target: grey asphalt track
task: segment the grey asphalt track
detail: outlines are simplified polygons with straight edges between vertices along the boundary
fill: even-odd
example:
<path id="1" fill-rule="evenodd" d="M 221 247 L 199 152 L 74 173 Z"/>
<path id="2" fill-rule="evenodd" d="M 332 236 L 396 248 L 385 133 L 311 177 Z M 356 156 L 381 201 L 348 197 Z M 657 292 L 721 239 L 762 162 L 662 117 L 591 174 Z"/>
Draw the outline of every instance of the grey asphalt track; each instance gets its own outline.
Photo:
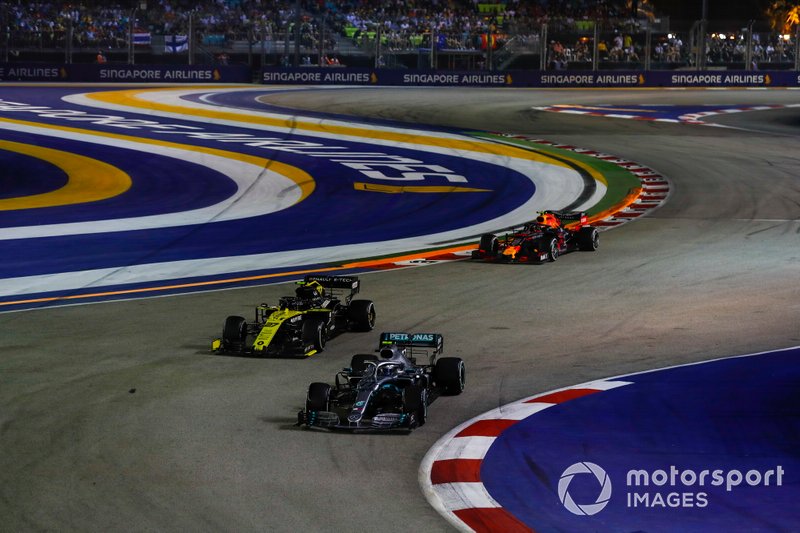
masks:
<path id="1" fill-rule="evenodd" d="M 276 104 L 449 126 L 520 133 L 619 155 L 656 169 L 671 179 L 673 194 L 665 206 L 645 218 L 604 233 L 598 253 L 574 253 L 546 265 L 497 265 L 462 262 L 364 275 L 362 295 L 376 301 L 379 329 L 443 332 L 447 355 L 463 357 L 468 368 L 467 389 L 461 396 L 441 398 L 430 407 L 428 424 L 409 436 L 333 434 L 303 430 L 293 425 L 309 382 L 330 380 L 354 353 L 373 347 L 377 334 L 350 334 L 332 341 L 325 352 L 307 360 L 264 360 L 208 355 L 208 344 L 228 314 L 249 314 L 258 302 L 273 302 L 294 288 L 284 285 L 5 314 L 0 315 L 0 531 L 452 531 L 452 527 L 428 505 L 417 482 L 419 462 L 432 444 L 449 429 L 480 413 L 528 395 L 599 378 L 711 358 L 799 345 L 800 337 L 800 111 L 786 109 L 728 115 L 717 121 L 741 130 L 533 112 L 531 106 L 549 104 L 696 103 L 787 104 L 800 102 L 800 91 L 738 91 L 423 89 L 380 89 L 375 88 L 275 94 L 269 100 Z"/>

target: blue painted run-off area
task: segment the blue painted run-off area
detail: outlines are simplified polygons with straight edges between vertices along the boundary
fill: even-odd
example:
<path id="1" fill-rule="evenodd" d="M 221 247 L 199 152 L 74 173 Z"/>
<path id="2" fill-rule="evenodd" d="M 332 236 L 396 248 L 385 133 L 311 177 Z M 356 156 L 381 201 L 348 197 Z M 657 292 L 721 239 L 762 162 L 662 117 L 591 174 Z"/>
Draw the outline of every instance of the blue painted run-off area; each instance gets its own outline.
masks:
<path id="1" fill-rule="evenodd" d="M 481 478 L 489 493 L 508 511 L 536 531 L 796 531 L 800 522 L 800 365 L 800 347 L 787 350 L 733 358 L 615 378 L 633 384 L 567 401 L 531 416 L 503 432 L 489 450 L 482 465 Z M 566 509 L 559 496 L 559 480 L 571 464 L 591 462 L 605 470 L 612 485 L 607 505 L 595 514 L 579 516 Z M 601 493 L 601 484 L 593 473 L 576 473 L 565 487 L 575 505 L 590 510 Z"/>
<path id="2" fill-rule="evenodd" d="M 363 173 L 336 161 L 278 149 L 166 134 L 156 129 L 141 128 L 125 129 L 84 120 L 70 122 L 62 114 L 50 115 L 11 109 L 0 110 L 0 118 L 63 128 L 76 128 L 104 135 L 119 135 L 254 156 L 308 172 L 314 183 L 313 195 L 283 210 L 236 220 L 210 220 L 139 230 L 73 234 L 28 238 L 0 239 L 0 256 L 15 259 L 0 265 L 0 279 L 56 274 L 97 269 L 116 269 L 139 265 L 286 252 L 413 238 L 450 231 L 495 219 L 527 202 L 537 189 L 527 176 L 500 164 L 466 158 L 444 150 L 440 153 L 386 144 L 382 146 L 356 140 L 307 136 L 301 131 L 284 132 L 183 120 L 172 117 L 156 120 L 216 135 L 245 135 L 336 147 L 342 153 L 384 153 L 387 160 L 419 161 L 431 169 L 445 168 L 454 175 L 464 176 L 464 183 L 451 183 L 446 175 L 432 173 L 422 184 L 434 186 L 467 185 L 476 191 L 467 193 L 388 194 L 357 189 L 358 182 L 398 185 L 399 181 L 372 181 Z M 0 129 L 0 140 L 76 154 L 111 165 L 131 177 L 132 186 L 121 194 L 99 201 L 25 209 L 0 210 L 0 228 L 8 229 L 137 218 L 198 210 L 231 197 L 238 189 L 230 178 L 202 164 L 203 156 L 184 160 L 102 143 L 88 143 L 69 130 L 56 130 L 59 134 L 43 135 L 7 128 Z M 10 200 L 57 190 L 65 184 L 68 176 L 51 164 L 11 150 L 0 150 L 0 199 Z M 96 116 L 104 116 L 102 109 L 80 107 L 61 99 L 66 95 L 100 89 L 6 87 L 0 99 L 46 109 L 86 111 Z M 114 110 L 110 114 L 146 121 L 155 120 L 146 114 Z"/>

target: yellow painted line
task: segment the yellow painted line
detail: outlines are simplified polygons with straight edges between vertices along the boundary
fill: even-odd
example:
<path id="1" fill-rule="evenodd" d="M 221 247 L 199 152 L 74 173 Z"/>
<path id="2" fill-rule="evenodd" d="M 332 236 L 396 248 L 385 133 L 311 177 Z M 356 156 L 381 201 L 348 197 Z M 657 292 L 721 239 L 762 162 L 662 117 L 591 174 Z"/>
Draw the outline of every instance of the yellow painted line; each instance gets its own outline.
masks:
<path id="1" fill-rule="evenodd" d="M 464 139 L 453 139 L 399 132 L 381 131 L 354 126 L 302 122 L 292 118 L 284 118 L 249 115 L 219 110 L 204 109 L 160 103 L 141 98 L 140 95 L 153 92 L 174 91 L 173 87 L 168 89 L 161 88 L 120 90 L 116 91 L 87 93 L 85 97 L 103 103 L 149 109 L 156 111 L 250 124 L 284 128 L 300 131 L 309 131 L 325 133 L 337 136 L 352 136 L 373 139 L 388 140 L 401 143 L 409 143 L 426 146 L 434 146 L 457 150 L 461 150 L 512 157 L 525 160 L 533 160 L 563 167 L 569 167 L 562 162 L 541 154 L 536 154 L 507 145 Z"/>
<path id="2" fill-rule="evenodd" d="M 475 243 L 468 245 L 463 245 L 455 247 L 420 252 L 399 256 L 363 261 L 344 264 L 341 268 L 365 268 L 406 261 L 417 259 L 423 259 L 448 253 L 455 253 L 475 249 Z"/>
<path id="3" fill-rule="evenodd" d="M 0 150 L 18 153 L 49 162 L 63 171 L 69 179 L 65 185 L 56 190 L 22 197 L 0 199 L 0 211 L 60 206 L 104 200 L 122 194 L 132 186 L 132 180 L 128 174 L 113 166 L 95 159 L 58 150 L 32 145 L 7 141 L 0 141 Z"/>
<path id="4" fill-rule="evenodd" d="M 98 292 L 84 294 L 49 297 L 0 302 L 0 307 L 44 303 L 77 301 L 91 298 L 132 295 L 158 292 L 179 289 L 188 289 L 202 287 L 210 287 L 240 282 L 263 280 L 282 277 L 297 276 L 316 273 L 331 272 L 348 268 L 366 268 L 414 259 L 421 259 L 446 253 L 470 250 L 475 248 L 475 244 L 456 247 L 381 259 L 346 264 L 339 266 L 300 270 L 215 280 L 130 289 Z"/>
<path id="5" fill-rule="evenodd" d="M 268 169 L 282 175 L 295 183 L 301 189 L 301 196 L 298 202 L 302 201 L 312 193 L 315 188 L 315 183 L 312 177 L 304 171 L 296 167 L 272 160 L 241 153 L 158 140 L 112 133 L 102 133 L 91 130 L 4 118 L 0 118 L 0 122 L 8 124 L 31 127 L 78 135 L 88 135 L 104 139 L 114 139 L 139 144 L 164 147 L 172 149 L 211 155 L 238 161 Z M 202 156 L 195 162 L 202 165 Z"/>
<path id="6" fill-rule="evenodd" d="M 99 292 L 76 295 L 57 296 L 4 302 L 0 302 L 0 306 L 22 305 L 26 304 L 45 303 L 60 301 L 69 301 L 100 297 L 128 295 L 179 289 L 213 286 L 245 281 L 261 280 L 285 276 L 301 275 L 312 273 L 328 272 L 341 269 L 343 267 L 329 267 L 317 269 L 303 270 L 226 279 L 159 286 Z"/>
<path id="7" fill-rule="evenodd" d="M 378 184 L 374 184 L 359 182 L 353 182 L 354 189 L 371 192 L 375 192 L 395 194 L 400 193 L 453 193 L 476 192 L 493 192 L 489 189 L 485 189 L 453 186 L 398 186 Z"/>
<path id="8" fill-rule="evenodd" d="M 510 145 L 478 140 L 452 139 L 398 132 L 378 131 L 361 127 L 301 122 L 292 117 L 287 119 L 241 114 L 218 110 L 202 109 L 159 103 L 140 97 L 141 94 L 176 90 L 172 87 L 168 89 L 160 88 L 119 90 L 115 91 L 87 93 L 85 97 L 101 102 L 171 113 L 196 116 L 212 119 L 240 122 L 251 124 L 285 128 L 301 131 L 310 131 L 327 133 L 338 136 L 343 135 L 361 137 L 368 139 L 376 138 L 384 140 L 428 146 L 432 146 L 504 156 L 525 160 L 535 161 L 565 168 L 572 168 L 567 163 L 540 152 L 533 152 Z M 606 178 L 595 169 L 577 160 L 562 156 L 585 170 L 596 180 L 607 186 Z"/>

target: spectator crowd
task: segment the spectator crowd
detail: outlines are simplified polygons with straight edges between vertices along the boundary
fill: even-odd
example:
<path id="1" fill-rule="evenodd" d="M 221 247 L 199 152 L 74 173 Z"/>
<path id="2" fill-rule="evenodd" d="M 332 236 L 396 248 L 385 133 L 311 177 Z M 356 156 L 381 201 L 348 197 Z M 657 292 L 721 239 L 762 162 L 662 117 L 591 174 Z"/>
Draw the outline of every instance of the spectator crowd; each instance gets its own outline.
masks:
<path id="1" fill-rule="evenodd" d="M 298 3 L 291 0 L 264 1 L 258 0 L 151 0 L 120 3 L 86 0 L 78 2 L 28 1 L 3 2 L 3 22 L 14 40 L 24 40 L 26 45 L 46 48 L 62 46 L 69 28 L 76 46 L 118 48 L 126 46 L 133 23 L 135 31 L 168 34 L 186 34 L 189 30 L 189 15 L 194 26 L 206 34 L 223 36 L 225 41 L 249 38 L 254 30 L 271 36 L 293 34 L 296 17 L 295 6 L 299 5 L 302 12 L 300 33 L 305 45 L 312 46 L 323 22 L 338 34 L 362 39 L 381 30 L 386 41 L 394 48 L 411 47 L 415 36 L 429 34 L 432 30 L 441 37 L 441 44 L 454 48 L 481 48 L 480 36 L 489 33 L 499 34 L 520 33 L 548 22 L 554 29 L 567 28 L 581 20 L 612 20 L 624 18 L 623 2 L 614 0 L 539 0 L 531 2 L 517 0 L 478 2 L 467 0 L 302 0 Z"/>
<path id="2" fill-rule="evenodd" d="M 4 26 L 5 46 L 17 48 L 63 49 L 71 36 L 70 46 L 80 49 L 118 50 L 127 48 L 132 35 L 187 35 L 192 32 L 208 45 L 224 48 L 234 42 L 258 42 L 289 43 L 299 37 L 299 45 L 307 50 L 322 50 L 331 55 L 341 43 L 368 50 L 380 45 L 385 52 L 413 51 L 421 48 L 472 51 L 499 50 L 513 40 L 516 47 L 537 52 L 545 49 L 550 68 L 565 68 L 569 63 L 591 62 L 594 50 L 593 29 L 598 24 L 602 34 L 597 46 L 601 61 L 637 63 L 644 59 L 644 29 L 649 19 L 640 12 L 634 16 L 624 0 L 466 0 L 247 0 L 131 0 L 115 3 L 98 0 L 62 1 L 17 1 L 0 2 L 0 20 Z M 665 34 L 653 39 L 650 55 L 653 61 L 667 63 L 690 63 L 693 57 L 685 38 Z M 745 54 L 743 38 L 709 35 L 706 61 L 710 64 L 743 60 Z M 776 36 L 765 36 L 754 41 L 753 57 L 756 62 L 791 61 L 794 57 L 794 43 Z M 540 42 L 542 24 L 547 24 L 548 42 Z"/>

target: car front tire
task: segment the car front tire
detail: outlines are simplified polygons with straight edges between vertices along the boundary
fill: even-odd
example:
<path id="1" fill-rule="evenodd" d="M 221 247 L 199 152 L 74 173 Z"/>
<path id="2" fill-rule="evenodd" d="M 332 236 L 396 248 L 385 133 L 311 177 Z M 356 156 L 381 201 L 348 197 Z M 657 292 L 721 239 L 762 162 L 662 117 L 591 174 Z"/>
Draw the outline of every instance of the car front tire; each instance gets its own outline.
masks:
<path id="1" fill-rule="evenodd" d="M 313 345 L 314 349 L 318 351 L 324 350 L 327 338 L 326 338 L 324 321 L 312 319 L 306 319 L 303 324 L 302 329 L 302 341 L 305 346 Z"/>
<path id="2" fill-rule="evenodd" d="M 235 350 L 239 351 L 243 349 L 247 333 L 247 324 L 245 319 L 240 316 L 228 316 L 223 327 L 222 342 L 223 348 L 227 350 Z"/>

